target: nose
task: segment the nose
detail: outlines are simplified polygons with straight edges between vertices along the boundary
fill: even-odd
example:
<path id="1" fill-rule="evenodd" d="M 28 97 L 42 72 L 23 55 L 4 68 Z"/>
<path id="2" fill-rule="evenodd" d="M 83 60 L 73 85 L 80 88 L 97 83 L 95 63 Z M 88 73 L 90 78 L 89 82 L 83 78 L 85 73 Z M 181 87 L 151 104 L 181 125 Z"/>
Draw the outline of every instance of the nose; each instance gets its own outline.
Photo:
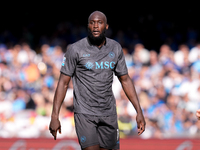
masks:
<path id="1" fill-rule="evenodd" d="M 98 23 L 96 21 L 94 24 L 94 28 L 98 28 Z"/>

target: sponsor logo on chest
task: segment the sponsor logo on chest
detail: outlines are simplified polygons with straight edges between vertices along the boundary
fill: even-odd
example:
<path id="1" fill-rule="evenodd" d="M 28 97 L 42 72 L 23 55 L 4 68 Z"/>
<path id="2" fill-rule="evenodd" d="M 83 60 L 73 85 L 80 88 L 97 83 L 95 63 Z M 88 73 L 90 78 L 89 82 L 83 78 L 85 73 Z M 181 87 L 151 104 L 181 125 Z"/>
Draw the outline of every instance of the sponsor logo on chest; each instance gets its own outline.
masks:
<path id="1" fill-rule="evenodd" d="M 114 69 L 115 65 L 115 62 L 113 61 L 107 61 L 95 62 L 87 61 L 85 65 L 84 65 L 88 70 L 95 69 L 110 69 L 108 68 L 113 69 Z M 113 52 L 111 52 L 108 54 L 109 58 L 114 58 L 115 57 L 115 53 Z M 90 57 L 90 54 L 84 54 L 83 57 Z"/>
<path id="2" fill-rule="evenodd" d="M 102 62 L 104 61 L 100 62 L 96 62 L 92 63 L 93 62 L 88 61 L 85 65 L 86 68 L 90 70 L 93 69 L 110 69 L 108 68 L 113 69 L 114 69 L 115 65 L 115 62 L 113 61 L 109 62 L 109 61 Z"/>

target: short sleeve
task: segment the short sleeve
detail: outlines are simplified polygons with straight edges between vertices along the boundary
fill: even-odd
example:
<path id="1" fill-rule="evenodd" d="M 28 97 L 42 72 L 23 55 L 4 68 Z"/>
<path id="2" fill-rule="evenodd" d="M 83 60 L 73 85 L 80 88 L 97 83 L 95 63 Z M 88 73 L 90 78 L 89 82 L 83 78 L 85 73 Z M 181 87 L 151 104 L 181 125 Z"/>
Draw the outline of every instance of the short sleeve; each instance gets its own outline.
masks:
<path id="1" fill-rule="evenodd" d="M 62 73 L 72 77 L 75 71 L 76 66 L 77 62 L 77 54 L 73 48 L 73 46 L 70 46 L 66 52 L 63 58 L 63 60 L 60 72 L 62 72 Z"/>
<path id="2" fill-rule="evenodd" d="M 126 65 L 125 58 L 121 47 L 120 52 L 120 54 L 119 54 L 117 63 L 115 67 L 115 70 L 114 71 L 116 76 L 121 76 L 127 74 L 128 74 L 128 70 Z"/>

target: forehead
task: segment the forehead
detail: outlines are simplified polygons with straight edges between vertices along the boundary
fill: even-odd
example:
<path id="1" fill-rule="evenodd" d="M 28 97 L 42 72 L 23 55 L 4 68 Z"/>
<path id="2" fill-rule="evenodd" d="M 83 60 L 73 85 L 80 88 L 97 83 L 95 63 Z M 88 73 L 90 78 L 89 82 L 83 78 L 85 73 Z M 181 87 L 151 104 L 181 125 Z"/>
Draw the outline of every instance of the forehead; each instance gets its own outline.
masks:
<path id="1" fill-rule="evenodd" d="M 104 15 L 100 13 L 93 13 L 89 16 L 88 21 L 92 21 L 99 20 L 106 21 L 105 15 Z"/>

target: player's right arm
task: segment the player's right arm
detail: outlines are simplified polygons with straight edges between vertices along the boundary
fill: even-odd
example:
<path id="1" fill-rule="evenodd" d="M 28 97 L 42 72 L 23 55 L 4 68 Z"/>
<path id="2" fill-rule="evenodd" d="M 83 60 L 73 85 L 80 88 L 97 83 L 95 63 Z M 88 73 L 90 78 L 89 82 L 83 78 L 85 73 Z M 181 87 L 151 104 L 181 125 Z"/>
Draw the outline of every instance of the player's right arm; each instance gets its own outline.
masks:
<path id="1" fill-rule="evenodd" d="M 49 129 L 51 133 L 54 137 L 55 141 L 56 139 L 57 132 L 58 130 L 60 134 L 61 132 L 61 127 L 59 119 L 59 115 L 60 109 L 66 94 L 69 82 L 70 82 L 71 77 L 66 75 L 62 73 L 61 72 L 59 79 L 57 87 L 55 93 L 53 103 L 53 107 L 51 117 L 51 121 L 49 127 Z"/>

